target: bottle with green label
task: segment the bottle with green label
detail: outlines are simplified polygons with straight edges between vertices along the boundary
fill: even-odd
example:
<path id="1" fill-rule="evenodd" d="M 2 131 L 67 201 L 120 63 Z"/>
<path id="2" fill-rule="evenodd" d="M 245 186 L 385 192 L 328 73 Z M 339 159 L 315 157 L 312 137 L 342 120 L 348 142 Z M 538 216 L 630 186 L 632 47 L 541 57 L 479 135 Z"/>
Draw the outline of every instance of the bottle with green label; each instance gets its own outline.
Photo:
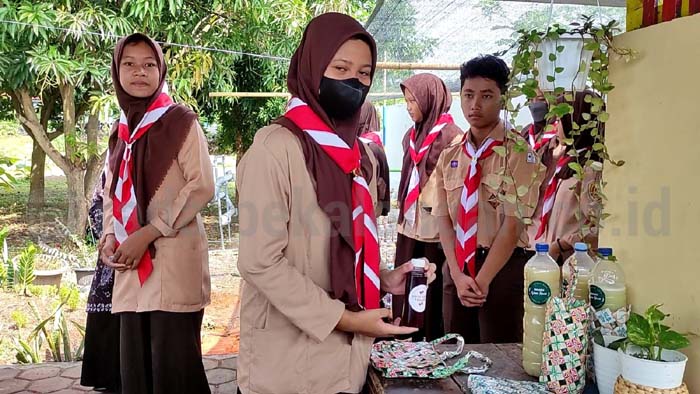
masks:
<path id="1" fill-rule="evenodd" d="M 588 246 L 584 243 L 579 242 L 574 245 L 575 253 L 567 259 L 562 268 L 562 294 L 564 294 L 568 286 L 570 275 L 569 262 L 571 261 L 575 264 L 577 275 L 577 282 L 576 287 L 574 290 L 574 297 L 579 300 L 589 301 L 589 281 L 591 273 L 595 265 L 595 263 L 592 258 L 587 254 Z"/>
<path id="2" fill-rule="evenodd" d="M 523 336 L 523 367 L 530 376 L 540 376 L 542 357 L 542 343 L 545 321 L 545 312 L 546 304 L 551 297 L 560 295 L 561 269 L 548 253 L 549 249 L 548 244 L 536 244 L 536 255 L 528 261 L 525 267 L 524 305 Z"/>
<path id="3" fill-rule="evenodd" d="M 590 280 L 590 303 L 596 310 L 609 309 L 613 312 L 627 306 L 626 288 L 625 275 L 620 265 L 612 258 L 613 254 L 612 248 L 599 248 L 598 251 L 600 258 L 593 269 Z"/>

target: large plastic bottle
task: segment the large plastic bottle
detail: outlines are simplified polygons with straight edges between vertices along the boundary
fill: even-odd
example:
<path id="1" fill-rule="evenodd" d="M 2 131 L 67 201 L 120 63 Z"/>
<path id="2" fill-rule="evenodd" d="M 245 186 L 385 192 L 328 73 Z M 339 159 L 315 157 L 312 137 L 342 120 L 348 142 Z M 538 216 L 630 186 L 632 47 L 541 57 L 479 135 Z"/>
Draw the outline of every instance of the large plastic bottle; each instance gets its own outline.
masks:
<path id="1" fill-rule="evenodd" d="M 589 301 L 589 279 L 595 264 L 594 260 L 589 256 L 587 244 L 578 242 L 574 246 L 575 253 L 569 257 L 562 267 L 562 295 L 566 291 L 570 277 L 569 262 L 575 263 L 577 274 L 577 283 L 574 292 L 574 297 L 580 300 Z"/>
<path id="2" fill-rule="evenodd" d="M 590 301 L 592 306 L 597 310 L 609 308 L 613 313 L 619 309 L 627 306 L 626 287 L 624 272 L 619 264 L 611 259 L 613 252 L 612 248 L 599 248 L 598 252 L 601 257 L 596 264 L 593 270 L 589 281 L 590 285 Z"/>
<path id="3" fill-rule="evenodd" d="M 523 341 L 523 368 L 530 376 L 540 376 L 542 356 L 542 344 L 545 321 L 545 312 L 546 304 L 551 297 L 560 295 L 561 269 L 548 253 L 549 249 L 548 244 L 536 244 L 536 255 L 528 261 L 525 267 L 524 318 L 523 324 L 524 328 Z"/>

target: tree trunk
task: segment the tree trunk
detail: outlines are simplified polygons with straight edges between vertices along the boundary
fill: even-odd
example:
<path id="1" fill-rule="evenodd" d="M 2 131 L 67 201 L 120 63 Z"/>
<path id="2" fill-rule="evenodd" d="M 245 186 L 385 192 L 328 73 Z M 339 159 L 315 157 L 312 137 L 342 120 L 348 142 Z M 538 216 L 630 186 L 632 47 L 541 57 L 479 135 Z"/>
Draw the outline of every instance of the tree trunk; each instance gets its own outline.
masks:
<path id="1" fill-rule="evenodd" d="M 31 161 L 30 184 L 28 206 L 28 210 L 36 210 L 44 207 L 45 203 L 45 184 L 44 179 L 46 158 L 46 154 L 36 141 L 33 139 L 32 157 Z"/>
<path id="2" fill-rule="evenodd" d="M 67 173 L 68 199 L 69 204 L 68 209 L 68 214 L 66 226 L 76 235 L 81 236 L 84 232 L 87 224 L 88 208 L 88 202 L 86 196 L 84 179 L 85 177 L 85 171 L 78 167 L 72 169 Z"/>

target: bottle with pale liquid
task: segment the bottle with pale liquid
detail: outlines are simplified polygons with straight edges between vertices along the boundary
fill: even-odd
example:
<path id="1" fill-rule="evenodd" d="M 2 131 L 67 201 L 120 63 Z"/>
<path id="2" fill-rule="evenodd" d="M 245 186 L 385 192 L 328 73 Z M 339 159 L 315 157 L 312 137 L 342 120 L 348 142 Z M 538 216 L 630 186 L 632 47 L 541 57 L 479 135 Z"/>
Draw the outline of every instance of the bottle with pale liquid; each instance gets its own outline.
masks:
<path id="1" fill-rule="evenodd" d="M 591 304 L 596 310 L 609 309 L 614 312 L 619 309 L 627 306 L 626 285 L 624 273 L 619 263 L 611 259 L 613 252 L 612 248 L 599 248 L 598 252 L 601 257 L 596 264 L 592 272 L 590 279 L 590 300 Z"/>
<path id="2" fill-rule="evenodd" d="M 561 273 L 558 265 L 548 253 L 549 249 L 548 244 L 536 244 L 536 255 L 529 260 L 525 267 L 524 305 L 523 336 L 523 368 L 530 376 L 539 376 L 541 371 L 542 355 L 542 345 L 545 322 L 545 312 L 546 304 L 552 296 L 558 296 L 560 292 Z"/>
<path id="3" fill-rule="evenodd" d="M 588 246 L 584 243 L 579 242 L 574 245 L 575 253 L 567 259 L 562 268 L 562 295 L 564 295 L 567 288 L 570 275 L 569 263 L 570 261 L 575 263 L 577 274 L 577 282 L 576 287 L 574 290 L 574 297 L 579 300 L 589 301 L 589 282 L 590 276 L 595 265 L 595 263 L 588 253 Z"/>

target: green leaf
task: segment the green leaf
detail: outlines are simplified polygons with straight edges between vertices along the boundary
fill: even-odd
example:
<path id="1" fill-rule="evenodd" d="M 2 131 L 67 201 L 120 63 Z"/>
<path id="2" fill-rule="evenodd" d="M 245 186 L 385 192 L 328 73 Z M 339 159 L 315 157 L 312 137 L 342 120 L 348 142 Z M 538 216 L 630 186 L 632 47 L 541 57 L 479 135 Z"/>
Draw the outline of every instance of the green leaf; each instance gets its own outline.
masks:
<path id="1" fill-rule="evenodd" d="M 593 143 L 592 149 L 595 151 L 600 151 L 604 150 L 605 146 L 601 143 L 595 143 L 594 145 Z"/>
<path id="2" fill-rule="evenodd" d="M 557 46 L 556 51 L 560 53 L 561 53 L 565 50 L 565 46 Z"/>
<path id="3" fill-rule="evenodd" d="M 565 115 L 574 113 L 573 112 L 573 108 L 570 104 L 566 103 L 560 103 L 550 110 L 551 113 L 560 118 L 564 116 Z"/>
<path id="4" fill-rule="evenodd" d="M 662 331 L 659 336 L 659 346 L 664 349 L 673 350 L 677 350 L 686 347 L 690 345 L 690 341 L 683 335 L 674 331 L 669 330 L 665 331 Z"/>
<path id="5" fill-rule="evenodd" d="M 627 340 L 627 338 L 621 338 L 623 339 L 619 339 L 613 342 L 608 345 L 608 348 L 612 350 L 617 350 L 625 344 Z"/>
<path id="6" fill-rule="evenodd" d="M 627 325 L 629 340 L 636 345 L 647 348 L 653 345 L 653 339 L 651 335 L 651 327 L 646 319 L 637 313 L 631 312 Z"/>
<path id="7" fill-rule="evenodd" d="M 539 51 L 536 51 L 532 54 L 534 54 L 535 58 L 539 59 L 540 58 L 543 56 L 543 52 Z"/>
<path id="8" fill-rule="evenodd" d="M 564 69 L 563 67 L 556 67 L 554 71 L 556 72 L 554 73 L 561 73 L 565 70 Z"/>
<path id="9" fill-rule="evenodd" d="M 517 199 L 516 195 L 512 194 L 506 194 L 504 197 L 505 201 L 511 204 L 516 204 L 517 200 Z"/>
<path id="10" fill-rule="evenodd" d="M 581 175 L 583 173 L 583 169 L 581 165 L 575 162 L 570 162 L 569 164 L 568 162 L 568 167 L 575 171 L 578 175 Z"/>
<path id="11" fill-rule="evenodd" d="M 503 175 L 502 177 L 501 175 L 501 181 L 506 184 L 510 185 L 514 185 L 515 183 L 515 182 L 512 176 L 507 175 Z"/>
<path id="12" fill-rule="evenodd" d="M 646 319 L 648 320 L 650 324 L 655 324 L 665 319 L 669 315 L 667 315 L 660 311 L 661 303 L 652 305 L 646 310 L 645 315 Z"/>
<path id="13" fill-rule="evenodd" d="M 494 153 L 502 157 L 505 157 L 506 153 L 506 148 L 503 146 L 497 146 L 493 148 Z"/>
<path id="14" fill-rule="evenodd" d="M 596 41 L 590 41 L 584 45 L 584 49 L 590 51 L 595 51 L 599 49 L 600 49 L 600 44 Z"/>
<path id="15" fill-rule="evenodd" d="M 496 190 L 500 187 L 500 182 L 498 178 L 494 177 L 487 179 L 487 185 L 493 189 Z"/>
<path id="16" fill-rule="evenodd" d="M 549 57 L 549 61 L 553 62 L 557 60 L 557 55 L 553 53 L 550 53 L 548 59 Z"/>
<path id="17" fill-rule="evenodd" d="M 579 65 L 579 67 L 578 72 L 581 73 L 585 72 L 587 68 L 587 63 L 585 61 L 581 61 Z"/>
<path id="18" fill-rule="evenodd" d="M 595 161 L 593 161 L 590 166 L 592 170 L 599 172 L 603 170 L 603 164 L 599 162 Z"/>
<path id="19" fill-rule="evenodd" d="M 546 75 L 546 80 L 551 83 L 555 81 L 555 77 L 550 75 L 548 75 L 547 77 Z"/>
<path id="20" fill-rule="evenodd" d="M 598 119 L 599 121 L 604 123 L 608 121 L 610 117 L 609 113 L 605 112 L 601 112 L 598 116 Z"/>
<path id="21" fill-rule="evenodd" d="M 525 185 L 521 185 L 520 187 L 519 185 L 516 191 L 518 197 L 522 197 L 526 195 L 528 193 L 529 189 L 529 187 Z"/>

